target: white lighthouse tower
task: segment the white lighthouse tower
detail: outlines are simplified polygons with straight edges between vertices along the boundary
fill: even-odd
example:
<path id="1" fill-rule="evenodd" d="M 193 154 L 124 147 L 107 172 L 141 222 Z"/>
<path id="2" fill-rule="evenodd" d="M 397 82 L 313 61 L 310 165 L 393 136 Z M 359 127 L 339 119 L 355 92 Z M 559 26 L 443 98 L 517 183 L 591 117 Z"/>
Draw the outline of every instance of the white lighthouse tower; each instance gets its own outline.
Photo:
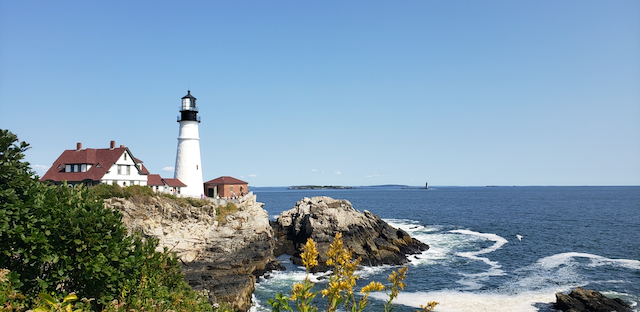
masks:
<path id="1" fill-rule="evenodd" d="M 177 120 L 180 125 L 174 178 L 178 179 L 187 186 L 181 189 L 181 195 L 193 197 L 201 197 L 204 193 L 203 179 L 201 162 L 198 126 L 201 118 L 197 116 L 198 110 L 196 106 L 196 98 L 192 96 L 189 89 L 188 94 L 182 98 L 182 104 L 180 108 L 180 115 Z"/>

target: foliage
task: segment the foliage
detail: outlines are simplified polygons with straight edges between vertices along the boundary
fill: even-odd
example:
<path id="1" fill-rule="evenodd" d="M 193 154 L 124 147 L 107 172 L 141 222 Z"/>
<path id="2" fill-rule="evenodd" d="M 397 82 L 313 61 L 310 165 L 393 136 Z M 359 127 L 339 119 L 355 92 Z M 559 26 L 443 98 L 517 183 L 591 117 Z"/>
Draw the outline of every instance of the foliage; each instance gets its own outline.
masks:
<path id="1" fill-rule="evenodd" d="M 106 184 L 102 183 L 95 186 L 90 187 L 90 191 L 91 195 L 101 199 L 105 199 L 115 197 L 125 198 L 129 199 L 133 197 L 143 197 L 155 195 L 153 191 L 150 187 L 146 186 L 135 185 L 124 187 L 122 187 L 116 184 Z"/>
<path id="2" fill-rule="evenodd" d="M 359 300 L 354 294 L 354 289 L 358 276 L 354 275 L 360 259 L 352 259 L 352 253 L 344 247 L 341 233 L 337 233 L 327 253 L 327 265 L 334 265 L 327 287 L 318 292 L 311 292 L 314 285 L 309 278 L 309 272 L 317 263 L 318 252 L 314 241 L 310 237 L 303 248 L 301 255 L 307 274 L 303 282 L 294 284 L 290 298 L 280 293 L 275 298 L 268 301 L 274 312 L 293 311 L 293 307 L 289 306 L 289 301 L 295 301 L 298 312 L 315 312 L 319 309 L 313 305 L 313 300 L 320 292 L 323 298 L 327 297 L 328 305 L 327 311 L 337 311 L 342 304 L 345 311 L 362 312 L 369 304 L 368 297 L 373 292 L 385 291 L 389 298 L 384 305 L 384 312 L 391 312 L 394 308 L 392 302 L 406 285 L 403 281 L 406 277 L 407 267 L 403 267 L 391 273 L 388 278 L 390 285 L 384 285 L 380 282 L 374 281 L 361 288 Z M 438 303 L 433 301 L 420 306 L 422 312 L 431 312 Z"/>
<path id="3" fill-rule="evenodd" d="M 221 225 L 226 223 L 226 219 L 227 215 L 231 214 L 238 211 L 238 207 L 233 203 L 229 202 L 224 206 L 219 206 L 216 208 L 216 212 L 217 220 Z"/>
<path id="4" fill-rule="evenodd" d="M 0 307 L 0 311 L 21 311 L 26 309 L 26 297 L 17 290 L 21 285 L 18 274 L 10 271 L 6 269 L 0 269 L 0 302 L 5 303 Z"/>
<path id="5" fill-rule="evenodd" d="M 184 279 L 174 254 L 167 252 L 155 252 L 158 240 L 152 239 L 143 240 L 139 235 L 129 236 L 121 221 L 122 215 L 118 212 L 104 207 L 102 197 L 112 191 L 107 188 L 89 190 L 85 187 L 70 188 L 65 185 L 59 186 L 40 183 L 28 163 L 22 160 L 29 144 L 22 142 L 18 143 L 17 136 L 6 130 L 0 130 L 0 270 L 0 299 L 5 302 L 0 311 L 20 311 L 32 307 L 46 311 L 88 310 L 123 311 L 165 311 L 169 310 L 196 311 L 215 311 L 219 309 L 209 305 L 204 294 L 192 291 Z M 146 187 L 131 187 L 123 189 L 124 194 L 134 196 L 147 192 Z M 77 301 L 78 296 L 84 299 Z"/>
<path id="6" fill-rule="evenodd" d="M 78 308 L 74 307 L 74 303 L 78 298 L 74 293 L 67 295 L 61 300 L 59 300 L 53 296 L 46 293 L 42 293 L 38 295 L 40 300 L 43 304 L 39 307 L 33 310 L 35 312 L 80 312 L 85 311 L 82 307 Z"/>

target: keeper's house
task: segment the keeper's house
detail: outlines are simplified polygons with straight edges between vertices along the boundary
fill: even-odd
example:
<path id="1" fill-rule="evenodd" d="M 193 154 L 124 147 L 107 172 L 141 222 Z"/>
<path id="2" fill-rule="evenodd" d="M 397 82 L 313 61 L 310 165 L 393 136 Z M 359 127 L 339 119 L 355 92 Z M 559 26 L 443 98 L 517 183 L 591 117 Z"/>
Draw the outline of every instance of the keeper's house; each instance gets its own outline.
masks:
<path id="1" fill-rule="evenodd" d="M 224 176 L 208 181 L 204 183 L 205 193 L 208 197 L 217 198 L 218 196 L 222 198 L 232 198 L 241 196 L 248 193 L 248 183 L 244 181 L 228 176 Z"/>
<path id="2" fill-rule="evenodd" d="M 139 185 L 144 186 L 148 185 L 158 192 L 179 195 L 185 184 L 177 179 L 163 179 L 158 175 L 151 175 L 140 160 L 134 157 L 130 150 L 123 145 L 116 147 L 115 141 L 110 141 L 110 148 L 100 149 L 87 148 L 82 150 L 82 144 L 78 142 L 75 150 L 65 150 L 58 158 L 40 180 L 60 184 L 65 180 L 70 185 L 82 184 L 91 186 L 103 183 L 123 186 Z"/>

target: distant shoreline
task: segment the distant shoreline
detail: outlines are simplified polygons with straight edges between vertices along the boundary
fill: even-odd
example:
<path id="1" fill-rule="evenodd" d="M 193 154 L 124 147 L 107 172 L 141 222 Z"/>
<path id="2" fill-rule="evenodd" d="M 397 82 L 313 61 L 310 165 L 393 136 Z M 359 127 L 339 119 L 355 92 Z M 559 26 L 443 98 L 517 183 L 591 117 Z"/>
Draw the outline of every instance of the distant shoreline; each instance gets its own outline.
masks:
<path id="1" fill-rule="evenodd" d="M 346 186 L 322 186 L 312 185 L 309 185 L 305 186 L 291 186 L 286 189 L 293 190 L 299 190 L 318 189 L 353 189 L 356 187 Z"/>

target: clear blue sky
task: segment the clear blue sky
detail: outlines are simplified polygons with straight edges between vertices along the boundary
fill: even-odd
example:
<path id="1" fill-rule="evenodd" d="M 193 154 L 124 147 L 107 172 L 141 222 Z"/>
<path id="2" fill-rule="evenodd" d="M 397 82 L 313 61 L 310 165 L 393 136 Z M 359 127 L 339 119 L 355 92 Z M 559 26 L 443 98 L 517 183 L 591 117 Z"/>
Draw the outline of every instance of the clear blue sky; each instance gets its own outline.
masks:
<path id="1" fill-rule="evenodd" d="M 0 1 L 0 128 L 8 129 L 33 146 L 26 158 L 42 175 L 62 151 L 82 142 L 84 147 L 107 148 L 110 140 L 126 145 L 153 172 L 172 178 L 178 134 L 178 105 L 189 87 L 197 99 L 201 117 L 200 136 L 205 181 L 227 174 L 242 179 L 254 186 L 422 184 L 442 185 L 640 185 L 640 1 L 171 1 Z"/>

